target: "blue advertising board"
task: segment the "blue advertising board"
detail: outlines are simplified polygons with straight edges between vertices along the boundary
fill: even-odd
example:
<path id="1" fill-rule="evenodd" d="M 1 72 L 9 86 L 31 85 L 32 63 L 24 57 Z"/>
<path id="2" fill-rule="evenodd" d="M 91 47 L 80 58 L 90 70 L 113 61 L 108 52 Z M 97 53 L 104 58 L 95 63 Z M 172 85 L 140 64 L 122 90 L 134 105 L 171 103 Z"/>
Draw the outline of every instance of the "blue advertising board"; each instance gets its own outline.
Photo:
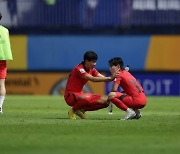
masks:
<path id="1" fill-rule="evenodd" d="M 136 70 L 144 70 L 146 57 L 150 39 L 150 36 L 124 36 L 102 35 L 90 35 L 92 36 L 84 35 L 30 35 L 28 38 L 28 53 L 27 57 L 28 67 L 29 70 L 71 70 L 72 68 L 83 60 L 83 56 L 86 51 L 91 50 L 95 51 L 98 55 L 98 61 L 96 67 L 99 70 L 105 70 L 105 71 L 109 69 L 108 62 L 109 59 L 116 56 L 120 56 L 125 60 L 123 61 L 128 61 L 128 65 L 132 66 L 131 69 Z M 138 57 L 133 56 L 138 54 Z M 136 63 L 136 65 L 133 64 Z"/>
<path id="2" fill-rule="evenodd" d="M 179 96 L 180 94 L 180 74 L 179 72 L 175 73 L 167 73 L 163 72 L 157 73 L 143 72 L 145 73 L 132 73 L 137 79 L 141 84 L 147 96 Z M 106 84 L 106 94 L 108 94 L 111 90 L 112 84 L 114 83 L 110 82 Z M 121 90 L 120 88 L 119 90 Z"/>

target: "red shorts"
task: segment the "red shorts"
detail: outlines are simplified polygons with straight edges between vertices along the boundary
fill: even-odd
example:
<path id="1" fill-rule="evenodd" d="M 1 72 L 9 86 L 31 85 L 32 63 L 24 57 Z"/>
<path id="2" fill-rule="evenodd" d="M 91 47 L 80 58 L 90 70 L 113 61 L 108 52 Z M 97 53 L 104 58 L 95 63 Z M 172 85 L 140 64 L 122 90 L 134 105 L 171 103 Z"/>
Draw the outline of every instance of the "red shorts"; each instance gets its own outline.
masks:
<path id="1" fill-rule="evenodd" d="M 6 61 L 4 60 L 0 60 L 0 79 L 5 79 L 7 74 L 7 68 Z"/>
<path id="2" fill-rule="evenodd" d="M 138 96 L 133 96 L 133 97 L 128 95 L 124 93 L 118 92 L 116 92 L 116 97 L 120 99 L 127 107 L 135 109 L 139 109 L 143 108 L 146 104 L 146 97 L 144 93 L 142 92 L 137 95 Z"/>
<path id="3" fill-rule="evenodd" d="M 78 92 L 67 92 L 64 96 L 66 102 L 69 106 L 73 106 L 80 101 L 83 101 L 79 99 L 80 96 L 84 94 L 86 94 L 86 99 L 88 96 L 88 100 L 89 104 L 93 105 L 91 104 L 96 103 L 101 99 L 101 97 L 103 96 L 90 93 Z"/>

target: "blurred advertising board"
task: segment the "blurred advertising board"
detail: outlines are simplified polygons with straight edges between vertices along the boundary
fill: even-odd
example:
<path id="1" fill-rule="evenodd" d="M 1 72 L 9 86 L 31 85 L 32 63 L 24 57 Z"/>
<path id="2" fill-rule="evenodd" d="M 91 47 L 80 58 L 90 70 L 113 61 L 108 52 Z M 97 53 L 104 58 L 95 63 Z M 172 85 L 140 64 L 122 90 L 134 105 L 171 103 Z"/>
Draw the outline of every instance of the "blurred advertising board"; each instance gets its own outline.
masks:
<path id="1" fill-rule="evenodd" d="M 9 72 L 6 81 L 6 85 L 7 95 L 63 95 L 64 93 L 65 88 L 67 80 L 69 73 L 49 72 Z M 96 83 L 88 82 L 84 88 L 83 90 L 86 92 L 90 92 L 98 94 L 104 95 L 105 92 L 104 83 Z"/>
<path id="2" fill-rule="evenodd" d="M 141 84 L 142 85 L 147 96 L 162 96 L 180 96 L 180 74 L 179 72 L 175 73 L 175 72 L 168 73 L 162 72 L 164 73 L 153 72 L 155 73 L 145 72 L 143 73 L 132 73 L 138 80 Z M 111 88 L 113 83 L 111 82 L 106 84 L 106 94 L 111 91 Z M 119 89 L 120 91 L 122 90 L 120 89 Z"/>
<path id="3" fill-rule="evenodd" d="M 0 9 L 3 16 L 2 24 L 9 27 L 47 27 L 74 27 L 72 28 L 78 27 L 91 28 L 95 27 L 124 26 L 137 26 L 141 25 L 145 26 L 152 25 L 180 25 L 180 0 L 57 0 L 53 5 L 49 5 L 41 0 L 13 0 L 9 1 L 5 0 L 0 0 Z"/>
<path id="4" fill-rule="evenodd" d="M 51 72 L 9 72 L 6 81 L 6 85 L 7 95 L 63 95 L 69 73 Z M 132 74 L 136 77 L 143 87 L 145 92 L 147 96 L 180 96 L 180 74 L 179 72 L 167 73 L 163 72 L 159 73 L 158 72 L 154 73 L 146 72 L 133 72 Z M 92 82 L 88 82 L 84 87 L 83 91 L 102 95 L 107 94 L 111 91 L 112 86 L 113 82 L 102 83 L 98 82 L 94 83 Z M 108 72 L 106 75 L 110 75 Z"/>

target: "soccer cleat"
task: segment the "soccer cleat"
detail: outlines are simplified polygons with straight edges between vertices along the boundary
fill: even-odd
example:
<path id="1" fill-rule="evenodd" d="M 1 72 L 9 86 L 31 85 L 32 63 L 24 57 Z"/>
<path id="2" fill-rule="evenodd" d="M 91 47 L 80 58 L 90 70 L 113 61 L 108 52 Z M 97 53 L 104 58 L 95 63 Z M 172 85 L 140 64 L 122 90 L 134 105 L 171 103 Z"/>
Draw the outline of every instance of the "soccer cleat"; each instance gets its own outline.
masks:
<path id="1" fill-rule="evenodd" d="M 0 114 L 3 114 L 2 107 L 0 107 Z"/>
<path id="2" fill-rule="evenodd" d="M 71 109 L 68 113 L 69 119 L 71 120 L 75 120 L 76 118 L 75 114 Z"/>
<path id="3" fill-rule="evenodd" d="M 80 110 L 84 115 L 86 111 L 83 109 Z"/>
<path id="4" fill-rule="evenodd" d="M 124 119 L 120 119 L 123 120 L 132 120 L 136 115 L 137 114 L 133 111 L 131 110 L 127 110 L 129 111 L 126 111 L 126 117 L 125 115 Z"/>
<path id="5" fill-rule="evenodd" d="M 136 114 L 134 118 L 132 119 L 138 119 L 142 117 L 141 113 L 139 109 L 135 109 L 137 110 L 134 110 Z"/>
<path id="6" fill-rule="evenodd" d="M 79 110 L 78 110 L 74 112 L 76 113 L 75 114 L 81 118 L 82 119 L 86 119 L 85 115 L 85 111 L 83 114 L 83 111 Z"/>
<path id="7" fill-rule="evenodd" d="M 110 103 L 108 107 L 108 114 L 112 114 L 113 109 L 113 105 L 110 101 Z"/>

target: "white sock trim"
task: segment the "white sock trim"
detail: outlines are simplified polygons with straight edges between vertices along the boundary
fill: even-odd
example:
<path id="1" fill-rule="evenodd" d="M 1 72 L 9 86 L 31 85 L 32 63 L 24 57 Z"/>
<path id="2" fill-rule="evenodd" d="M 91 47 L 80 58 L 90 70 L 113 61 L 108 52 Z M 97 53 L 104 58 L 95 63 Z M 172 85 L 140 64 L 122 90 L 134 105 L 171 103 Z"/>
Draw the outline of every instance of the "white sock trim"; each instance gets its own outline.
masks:
<path id="1" fill-rule="evenodd" d="M 127 112 L 131 112 L 132 111 L 129 107 L 126 111 Z"/>
<path id="2" fill-rule="evenodd" d="M 3 105 L 3 101 L 4 103 L 5 96 L 0 96 L 0 107 L 4 106 Z"/>

